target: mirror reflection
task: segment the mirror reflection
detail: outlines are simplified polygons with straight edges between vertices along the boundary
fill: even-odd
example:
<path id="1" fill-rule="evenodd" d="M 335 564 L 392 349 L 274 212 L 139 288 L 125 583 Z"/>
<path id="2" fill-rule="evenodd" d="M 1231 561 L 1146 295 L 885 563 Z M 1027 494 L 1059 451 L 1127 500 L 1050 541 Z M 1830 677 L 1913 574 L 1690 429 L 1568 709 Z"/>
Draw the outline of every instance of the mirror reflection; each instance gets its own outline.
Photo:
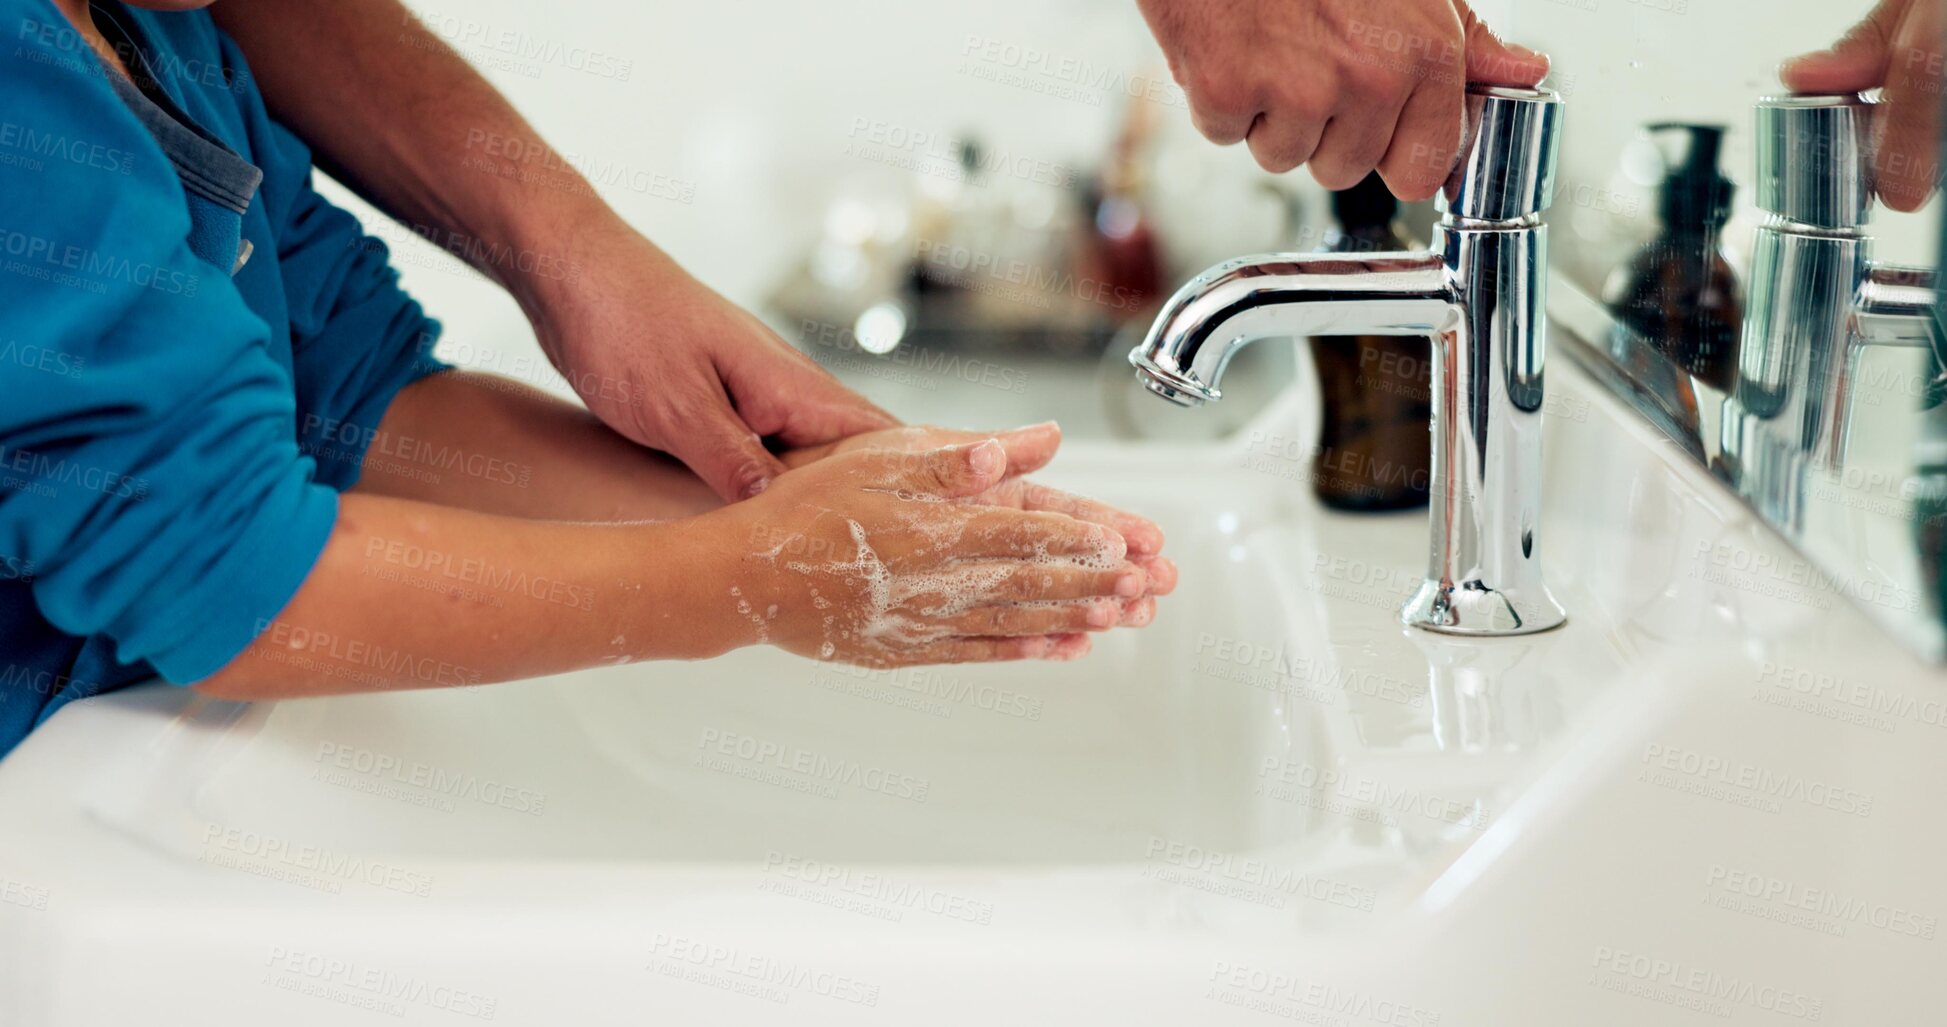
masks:
<path id="1" fill-rule="evenodd" d="M 1947 654 L 1942 600 L 1943 495 L 1947 495 L 1947 430 L 1941 415 L 1943 347 L 1936 287 L 1942 43 L 1947 6 L 1937 0 L 1888 0 L 1873 7 L 1794 0 L 1768 7 L 1762 37 L 1746 31 L 1750 10 L 1685 1 L 1602 6 L 1525 0 L 1516 7 L 1524 31 L 1544 43 L 1555 59 L 1555 86 L 1574 100 L 1580 116 L 1564 142 L 1555 222 L 1571 237 L 1553 249 L 1552 315 L 1567 337 L 1567 350 L 1804 551 L 1822 585 L 1853 600 L 1915 650 L 1937 660 Z"/>

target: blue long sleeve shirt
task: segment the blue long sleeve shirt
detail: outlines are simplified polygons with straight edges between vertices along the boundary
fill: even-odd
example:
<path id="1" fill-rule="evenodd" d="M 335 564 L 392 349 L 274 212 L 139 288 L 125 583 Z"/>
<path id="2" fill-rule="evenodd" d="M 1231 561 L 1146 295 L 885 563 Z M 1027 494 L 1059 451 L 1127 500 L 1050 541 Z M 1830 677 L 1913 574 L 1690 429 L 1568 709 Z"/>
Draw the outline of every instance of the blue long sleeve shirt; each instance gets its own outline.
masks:
<path id="1" fill-rule="evenodd" d="M 204 12 L 155 13 L 102 2 L 94 14 L 141 89 L 107 68 L 48 0 L 0 0 L 0 37 L 12 51 L 0 65 L 0 755 L 65 703 L 155 677 L 183 685 L 219 671 L 276 618 L 317 560 L 336 519 L 338 491 L 351 487 L 382 415 L 399 388 L 442 367 L 429 355 L 439 327 L 399 287 L 384 246 L 312 188 L 309 149 L 268 115 L 242 54 Z"/>

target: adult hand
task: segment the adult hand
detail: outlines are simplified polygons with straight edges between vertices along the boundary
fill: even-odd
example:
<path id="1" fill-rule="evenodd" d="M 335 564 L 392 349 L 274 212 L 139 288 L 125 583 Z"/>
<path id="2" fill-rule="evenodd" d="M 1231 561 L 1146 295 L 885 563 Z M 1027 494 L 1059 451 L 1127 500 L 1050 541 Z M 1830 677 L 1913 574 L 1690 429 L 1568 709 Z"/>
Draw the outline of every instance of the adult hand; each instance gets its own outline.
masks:
<path id="1" fill-rule="evenodd" d="M 1882 0 L 1870 14 L 1828 49 L 1790 59 L 1779 72 L 1786 87 L 1798 93 L 1849 93 L 1884 87 L 1883 105 L 1877 113 L 1875 159 L 1876 192 L 1890 208 L 1910 212 L 1924 205 L 1936 186 L 1939 170 L 1941 100 L 1947 57 L 1943 57 L 1943 39 L 1947 34 L 1947 3 L 1942 0 Z"/>
<path id="2" fill-rule="evenodd" d="M 1348 189 L 1376 168 L 1401 199 L 1424 200 L 1439 190 L 1457 160 L 1463 140 L 1463 97 L 1468 82 L 1532 87 L 1548 73 L 1548 57 L 1498 39 L 1461 0 L 1137 0 L 1180 85 L 1185 89 L 1195 124 L 1204 135 L 1223 146 L 1245 140 L 1260 166 L 1278 173 L 1309 163 L 1314 178 L 1327 189 Z"/>
<path id="3" fill-rule="evenodd" d="M 896 419 L 851 391 L 758 320 L 695 279 L 646 239 L 619 221 L 570 233 L 572 279 L 545 290 L 528 311 L 545 350 L 591 410 L 620 435 L 680 459 L 726 501 L 736 502 L 760 491 L 785 469 L 762 441 L 771 438 L 790 448 L 815 445 L 899 424 Z"/>
<path id="4" fill-rule="evenodd" d="M 784 474 L 760 496 L 705 516 L 717 534 L 706 550 L 731 564 L 715 576 L 733 582 L 728 599 L 748 624 L 749 641 L 767 642 L 801 655 L 876 667 L 1029 658 L 1073 658 L 1087 651 L 1086 634 L 1120 624 L 1123 602 L 1145 594 L 1146 574 L 1126 559 L 1126 542 L 1111 529 L 1060 514 L 960 503 L 1000 485 L 1009 470 L 1006 451 L 996 439 L 976 443 L 910 452 L 873 448 L 835 454 Z"/>

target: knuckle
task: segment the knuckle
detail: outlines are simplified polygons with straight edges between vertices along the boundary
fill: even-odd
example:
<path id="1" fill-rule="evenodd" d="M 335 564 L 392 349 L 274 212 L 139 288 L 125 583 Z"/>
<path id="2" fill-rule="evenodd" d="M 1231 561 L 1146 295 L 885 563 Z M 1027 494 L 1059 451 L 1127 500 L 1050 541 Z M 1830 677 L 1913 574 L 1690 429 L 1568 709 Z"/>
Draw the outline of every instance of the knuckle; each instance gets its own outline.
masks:
<path id="1" fill-rule="evenodd" d="M 755 458 L 747 457 L 736 462 L 731 471 L 731 477 L 736 484 L 746 485 L 766 476 L 767 468 Z"/>
<path id="2" fill-rule="evenodd" d="M 1368 61 L 1353 61 L 1340 68 L 1341 93 L 1355 97 L 1365 103 L 1376 103 L 1403 93 L 1408 77 L 1386 61 L 1376 59 Z"/>
<path id="3" fill-rule="evenodd" d="M 1248 116 L 1255 113 L 1257 89 L 1253 83 L 1230 68 L 1219 64 L 1205 63 L 1191 70 L 1184 87 L 1193 107 L 1218 120 L 1226 120 Z"/>
<path id="4" fill-rule="evenodd" d="M 1421 159 L 1412 156 L 1388 157 L 1379 169 L 1389 187 L 1399 199 L 1408 202 L 1427 200 L 1437 193 L 1445 179 L 1444 173 L 1435 174 L 1431 159 Z"/>
<path id="5" fill-rule="evenodd" d="M 1272 114 L 1294 136 L 1303 135 L 1309 126 L 1321 125 L 1331 117 L 1337 107 L 1337 97 L 1342 90 L 1333 90 L 1294 81 L 1279 91 Z"/>
<path id="6" fill-rule="evenodd" d="M 1310 165 L 1310 171 L 1320 186 L 1328 190 L 1337 191 L 1351 188 L 1359 182 L 1371 168 L 1359 168 L 1352 162 L 1342 157 L 1333 156 L 1314 159 Z"/>
<path id="7" fill-rule="evenodd" d="M 1261 134 L 1254 134 L 1247 141 L 1255 162 L 1264 170 L 1276 174 L 1280 174 L 1290 171 L 1299 166 L 1300 162 L 1288 147 L 1279 147 L 1264 141 Z"/>
<path id="8" fill-rule="evenodd" d="M 1378 133 L 1360 137 L 1353 145 L 1347 162 L 1357 169 L 1362 177 L 1376 168 L 1385 158 L 1391 139 L 1386 135 Z"/>
<path id="9" fill-rule="evenodd" d="M 952 482 L 952 471 L 941 460 L 930 460 L 919 465 L 912 476 L 915 482 L 927 488 L 937 490 L 947 488 Z"/>

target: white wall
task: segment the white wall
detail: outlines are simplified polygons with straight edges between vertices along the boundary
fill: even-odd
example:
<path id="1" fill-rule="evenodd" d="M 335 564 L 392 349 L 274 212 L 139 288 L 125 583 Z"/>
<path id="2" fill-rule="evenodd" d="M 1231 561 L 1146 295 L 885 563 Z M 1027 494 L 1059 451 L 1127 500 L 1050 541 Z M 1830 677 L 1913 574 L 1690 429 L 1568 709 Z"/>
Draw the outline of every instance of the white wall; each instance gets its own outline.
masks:
<path id="1" fill-rule="evenodd" d="M 912 176 L 847 152 L 863 125 L 946 138 L 973 134 L 991 147 L 1070 167 L 1093 168 L 1112 136 L 1127 86 L 1154 96 L 1164 140 L 1155 201 L 1172 262 L 1183 275 L 1224 257 L 1279 245 L 1276 208 L 1243 147 L 1219 149 L 1196 138 L 1133 0 L 870 0 L 623 3 L 616 0 L 409 0 L 412 6 L 509 96 L 555 145 L 620 182 L 658 180 L 650 190 L 603 189 L 625 216 L 731 299 L 754 306 L 802 255 L 829 198 L 839 191 L 905 193 Z M 1856 18 L 1852 2 L 1804 0 L 1484 0 L 1475 7 L 1507 35 L 1552 53 L 1570 106 L 1562 196 L 1553 212 L 1557 255 L 1596 279 L 1654 230 L 1653 176 L 1627 168 L 1641 123 L 1667 118 L 1748 126 L 1751 100 L 1778 89 L 1774 70 L 1779 58 L 1823 45 Z M 448 326 L 448 347 L 492 367 L 539 356 L 513 302 L 449 258 L 397 229 L 381 231 L 394 245 L 408 285 Z M 1930 215 L 1881 217 L 1884 256 L 1931 261 L 1934 236 Z M 1725 169 L 1744 186 L 1751 176 L 1748 132 L 1731 135 Z M 1322 209 L 1308 175 L 1300 170 L 1280 183 Z M 687 203 L 659 197 L 673 184 L 689 194 Z M 371 225 L 382 220 L 340 193 Z"/>
<path id="2" fill-rule="evenodd" d="M 408 0 L 411 6 L 503 90 L 556 147 L 624 181 L 663 176 L 649 191 L 602 190 L 624 215 L 716 288 L 740 303 L 755 304 L 802 254 L 827 201 L 837 190 L 905 192 L 910 175 L 847 153 L 862 124 L 945 138 L 974 134 L 987 145 L 1073 168 L 1093 168 L 1111 139 L 1127 90 L 1143 93 L 1158 105 L 1165 152 L 1156 201 L 1177 270 L 1188 273 L 1220 258 L 1279 245 L 1278 205 L 1259 187 L 1267 180 L 1241 146 L 1218 150 L 1195 136 L 1157 48 L 1132 0 L 871 0 L 623 3 L 616 0 Z M 495 366 L 539 354 L 514 305 L 487 283 L 338 190 L 334 193 L 393 245 L 408 285 L 447 326 L 448 350 L 493 354 Z M 1308 174 L 1287 175 L 1284 187 L 1311 197 L 1310 211 L 1323 209 Z M 689 203 L 658 198 L 671 184 L 694 188 Z M 1509 0 L 1483 0 L 1480 9 L 1502 19 Z"/>
<path id="3" fill-rule="evenodd" d="M 990 145 L 1068 167 L 1091 168 L 1111 137 L 1122 97 L 1114 87 L 1157 90 L 1172 84 L 1132 0 L 1011 0 L 974 4 L 892 0 L 761 0 L 733 3 L 623 3 L 610 0 L 411 0 L 411 6 L 503 90 L 557 148 L 623 182 L 655 182 L 643 193 L 618 186 L 602 190 L 619 211 L 698 275 L 739 303 L 755 304 L 802 255 L 828 200 L 839 188 L 904 193 L 911 175 L 847 152 L 869 131 L 948 139 L 972 133 Z M 512 301 L 441 253 L 398 230 L 378 228 L 395 250 L 408 286 L 447 326 L 447 341 L 501 353 L 537 353 Z M 1208 157 L 1236 173 L 1253 174 L 1247 155 L 1238 150 Z M 334 194 L 374 227 L 382 220 L 341 190 Z M 1165 101 L 1167 121 L 1187 118 Z M 662 198 L 671 192 L 689 192 L 688 203 Z M 1026 85 L 992 81 L 1010 75 Z"/>

